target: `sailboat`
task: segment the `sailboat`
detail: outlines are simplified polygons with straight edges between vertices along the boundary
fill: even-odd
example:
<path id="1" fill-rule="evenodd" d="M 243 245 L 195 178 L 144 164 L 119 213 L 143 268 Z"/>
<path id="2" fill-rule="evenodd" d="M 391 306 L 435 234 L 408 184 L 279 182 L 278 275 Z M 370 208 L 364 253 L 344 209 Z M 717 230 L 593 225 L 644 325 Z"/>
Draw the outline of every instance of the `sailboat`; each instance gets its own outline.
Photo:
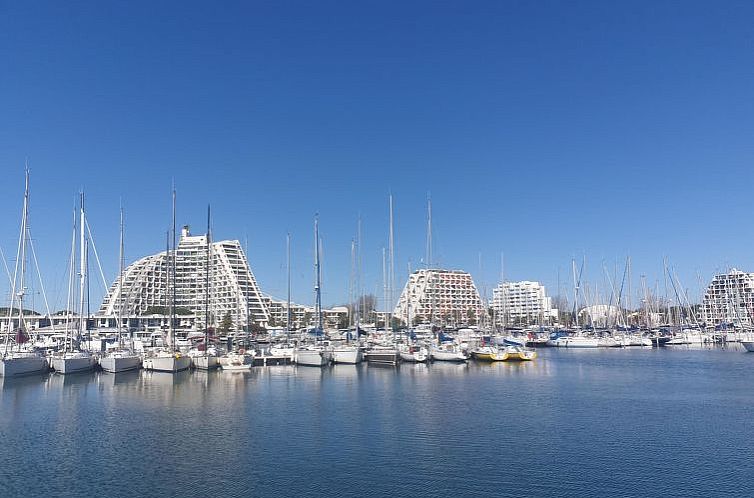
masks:
<path id="1" fill-rule="evenodd" d="M 401 359 L 401 354 L 395 342 L 392 320 L 393 314 L 391 309 L 392 299 L 391 295 L 392 291 L 393 259 L 393 209 L 392 195 L 389 196 L 389 239 L 388 241 L 390 262 L 386 262 L 386 256 L 384 247 L 383 249 L 383 283 L 385 308 L 384 313 L 384 323 L 385 335 L 379 344 L 376 344 L 367 350 L 366 354 L 367 362 L 371 364 L 395 366 L 398 365 Z"/>
<path id="2" fill-rule="evenodd" d="M 174 373 L 188 369 L 191 364 L 191 358 L 178 351 L 176 347 L 175 314 L 175 296 L 176 290 L 175 267 L 176 263 L 175 220 L 175 190 L 173 190 L 173 201 L 172 238 L 173 240 L 172 251 L 166 250 L 166 256 L 168 260 L 169 273 L 167 277 L 169 283 L 166 287 L 170 292 L 170 317 L 168 329 L 168 348 L 162 348 L 152 351 L 143 359 L 143 369 L 155 371 Z"/>
<path id="3" fill-rule="evenodd" d="M 3 350 L 0 360 L 0 376 L 7 377 L 12 377 L 46 372 L 49 368 L 47 360 L 42 354 L 27 346 L 29 339 L 25 325 L 23 303 L 23 299 L 25 291 L 24 281 L 26 268 L 26 248 L 28 225 L 29 179 L 29 173 L 27 168 L 25 176 L 25 188 L 17 258 L 11 292 L 11 301 L 8 310 L 8 318 L 6 326 Z M 11 332 L 14 328 L 13 317 L 16 297 L 18 301 L 18 326 L 11 345 Z M 16 275 L 20 277 L 17 283 Z"/>
<path id="4" fill-rule="evenodd" d="M 88 321 L 85 313 L 88 261 L 88 247 L 86 238 L 85 225 L 84 195 L 81 191 L 80 197 L 79 236 L 80 265 L 79 272 L 79 326 L 75 340 L 66 342 L 64 351 L 52 357 L 52 368 L 57 372 L 63 374 L 92 371 L 96 363 L 96 359 L 91 352 L 80 348 L 80 344 L 87 329 Z M 72 244 L 71 273 L 73 272 L 75 253 L 75 236 Z"/>
<path id="5" fill-rule="evenodd" d="M 99 362 L 101 368 L 104 372 L 113 373 L 120 373 L 141 368 L 141 357 L 134 352 L 133 345 L 133 338 L 129 337 L 128 347 L 124 347 L 123 340 L 123 334 L 121 329 L 123 320 L 122 316 L 124 303 L 123 296 L 124 253 L 124 229 L 123 210 L 121 207 L 120 214 L 120 233 L 119 256 L 119 284 L 118 293 L 119 305 L 118 310 L 119 348 L 105 353 L 100 357 Z"/>
<path id="6" fill-rule="evenodd" d="M 209 301 L 211 250 L 210 240 L 211 228 L 210 206 L 208 206 L 207 215 L 206 251 L 205 272 L 205 321 L 204 340 L 203 347 L 192 357 L 194 367 L 203 370 L 211 370 L 220 366 L 219 359 L 216 349 L 210 347 L 209 340 Z"/>
<path id="7" fill-rule="evenodd" d="M 289 232 L 286 237 L 286 257 L 287 279 L 287 291 L 286 314 L 286 343 L 276 343 L 269 348 L 269 355 L 275 357 L 288 359 L 292 361 L 295 353 L 295 347 L 291 343 L 290 335 L 291 331 L 291 250 L 291 237 Z"/>
<path id="8" fill-rule="evenodd" d="M 315 336 L 313 344 L 298 345 L 294 352 L 294 362 L 299 365 L 321 367 L 327 365 L 331 359 L 331 353 L 323 346 L 318 343 L 320 337 L 324 334 L 323 329 L 323 320 L 321 304 L 321 276 L 320 247 L 318 221 L 318 217 L 315 217 L 314 231 L 315 233 L 315 310 L 317 323 L 313 331 Z"/>
<path id="9" fill-rule="evenodd" d="M 358 304 L 355 308 L 354 326 L 355 328 L 355 338 L 356 344 L 351 344 L 351 332 L 349 328 L 346 337 L 346 343 L 333 346 L 331 351 L 333 363 L 340 364 L 359 364 L 362 360 L 362 353 L 358 343 L 358 335 L 360 323 Z M 351 250 L 352 274 L 352 283 L 351 287 L 353 288 L 354 273 L 356 273 L 357 261 L 356 253 L 357 247 L 357 242 L 352 239 Z M 353 303 L 353 294 L 351 297 L 351 303 Z"/>
<path id="10" fill-rule="evenodd" d="M 412 324 L 411 309 L 411 304 L 410 297 L 407 297 L 406 304 L 406 309 L 407 313 L 406 320 L 406 332 L 406 343 L 399 346 L 400 360 L 411 363 L 426 363 L 429 359 L 429 350 L 425 347 L 415 343 L 412 337 L 411 322 Z M 409 262 L 408 275 L 411 276 L 411 268 Z"/>

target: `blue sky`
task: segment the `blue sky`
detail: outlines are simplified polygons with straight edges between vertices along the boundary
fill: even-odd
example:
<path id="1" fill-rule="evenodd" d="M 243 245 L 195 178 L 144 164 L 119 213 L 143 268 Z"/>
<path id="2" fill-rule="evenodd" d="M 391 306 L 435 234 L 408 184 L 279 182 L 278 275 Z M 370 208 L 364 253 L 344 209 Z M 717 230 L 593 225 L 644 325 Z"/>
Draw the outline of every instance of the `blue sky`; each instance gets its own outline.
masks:
<path id="1" fill-rule="evenodd" d="M 178 192 L 178 222 L 204 231 L 206 204 L 212 204 L 216 238 L 248 239 L 251 265 L 264 292 L 285 295 L 285 233 L 293 233 L 294 300 L 312 303 L 312 221 L 319 212 L 324 249 L 324 304 L 338 304 L 347 299 L 351 239 L 362 216 L 365 289 L 372 292 L 381 286 L 381 250 L 387 243 L 387 195 L 395 195 L 397 281 L 402 284 L 410 260 L 415 268 L 424 256 L 427 193 L 433 198 L 435 260 L 442 266 L 470 270 L 484 289 L 499 278 L 499 253 L 505 251 L 507 279 L 539 279 L 555 290 L 559 270 L 564 287 L 572 257 L 586 256 L 589 279 L 603 289 L 602 268 L 632 257 L 635 286 L 643 273 L 651 284 L 662 277 L 662 257 L 668 257 L 686 287 L 694 291 L 716 271 L 731 265 L 753 272 L 754 90 L 754 4 L 747 2 L 222 2 L 5 2 L 0 9 L 0 162 L 4 186 L 0 202 L 0 247 L 14 254 L 26 157 L 32 172 L 32 230 L 52 308 L 63 306 L 71 211 L 78 189 L 86 190 L 90 222 L 108 279 L 117 273 L 118 208 L 122 198 L 127 217 L 126 254 L 129 261 L 162 249 L 170 217 L 170 185 L 174 178 Z M 102 294 L 92 283 L 93 302 Z"/>

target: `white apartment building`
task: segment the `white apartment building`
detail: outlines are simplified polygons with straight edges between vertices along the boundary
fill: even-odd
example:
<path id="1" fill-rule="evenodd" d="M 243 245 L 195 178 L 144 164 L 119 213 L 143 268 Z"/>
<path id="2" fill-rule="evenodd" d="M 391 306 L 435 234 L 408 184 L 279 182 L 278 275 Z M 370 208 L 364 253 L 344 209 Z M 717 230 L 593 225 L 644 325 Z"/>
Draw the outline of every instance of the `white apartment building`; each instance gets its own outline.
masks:
<path id="1" fill-rule="evenodd" d="M 732 324 L 738 327 L 753 325 L 752 314 L 754 310 L 754 273 L 748 273 L 732 268 L 728 273 L 715 275 L 707 288 L 702 301 L 702 321 L 708 326 L 716 326 L 722 324 Z"/>
<path id="2" fill-rule="evenodd" d="M 268 325 L 269 313 L 240 243 L 235 239 L 209 243 L 209 255 L 206 235 L 191 236 L 188 226 L 183 226 L 175 257 L 175 290 L 169 283 L 170 267 L 168 253 L 163 252 L 142 258 L 131 264 L 124 270 L 122 288 L 120 277 L 116 278 L 101 306 L 98 315 L 103 316 L 141 316 L 164 312 L 170 305 L 174 293 L 177 315 L 194 315 L 197 328 L 203 328 L 205 319 L 205 308 L 209 308 L 210 326 L 217 326 L 225 316 L 230 315 L 234 329 L 240 329 L 249 324 Z M 209 264 L 209 288 L 207 293 L 207 264 Z"/>
<path id="3" fill-rule="evenodd" d="M 493 289 L 492 307 L 494 311 L 496 323 L 500 325 L 505 324 L 509 325 L 518 324 L 546 324 L 558 319 L 558 310 L 552 306 L 552 298 L 547 296 L 545 286 L 535 281 L 521 281 L 517 282 L 503 282 Z"/>
<path id="4" fill-rule="evenodd" d="M 412 323 L 429 323 L 445 326 L 455 327 L 478 324 L 484 313 L 484 307 L 471 275 L 465 271 L 436 269 L 421 269 L 412 273 L 409 278 L 393 311 L 394 316 L 405 323 L 410 313 Z"/>

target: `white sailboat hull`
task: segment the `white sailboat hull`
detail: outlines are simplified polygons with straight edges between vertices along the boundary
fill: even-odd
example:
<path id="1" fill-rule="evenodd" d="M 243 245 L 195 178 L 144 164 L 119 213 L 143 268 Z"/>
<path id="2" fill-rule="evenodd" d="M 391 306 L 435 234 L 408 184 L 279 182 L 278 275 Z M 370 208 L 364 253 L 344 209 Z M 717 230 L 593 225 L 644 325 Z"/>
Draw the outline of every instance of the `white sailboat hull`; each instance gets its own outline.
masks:
<path id="1" fill-rule="evenodd" d="M 100 359 L 100 365 L 103 371 L 110 373 L 118 373 L 138 369 L 141 365 L 141 358 L 137 355 L 125 355 L 123 356 L 105 356 Z"/>
<path id="2" fill-rule="evenodd" d="M 397 365 L 400 359 L 400 355 L 398 351 L 390 349 L 374 349 L 367 352 L 367 362 L 371 364 L 388 365 L 394 366 Z"/>
<path id="3" fill-rule="evenodd" d="M 462 362 L 464 362 L 468 359 L 464 353 L 455 351 L 451 351 L 433 350 L 431 354 L 432 359 L 436 361 Z"/>
<path id="4" fill-rule="evenodd" d="M 754 352 L 754 341 L 749 340 L 743 341 L 742 339 L 741 343 L 748 352 Z"/>
<path id="5" fill-rule="evenodd" d="M 332 359 L 333 363 L 340 364 L 356 364 L 362 362 L 362 354 L 359 348 L 353 347 L 355 348 L 337 348 L 332 351 Z"/>
<path id="6" fill-rule="evenodd" d="M 202 370 L 209 370 L 217 368 L 220 366 L 219 357 L 212 355 L 205 356 L 196 356 L 192 358 L 194 368 Z"/>
<path id="7" fill-rule="evenodd" d="M 294 360 L 296 364 L 306 366 L 315 366 L 319 367 L 327 365 L 329 358 L 325 352 L 321 350 L 297 350 L 294 355 Z"/>
<path id="8" fill-rule="evenodd" d="M 62 374 L 68 374 L 92 371 L 96 363 L 96 359 L 92 356 L 86 355 L 88 356 L 64 357 L 53 357 L 52 362 L 52 367 L 55 372 Z"/>
<path id="9" fill-rule="evenodd" d="M 10 357 L 0 360 L 0 376 L 7 377 L 13 377 L 47 372 L 50 369 L 46 358 L 39 356 L 31 356 L 27 357 Z"/>
<path id="10" fill-rule="evenodd" d="M 232 372 L 237 371 L 248 371 L 250 370 L 252 365 L 250 364 L 234 364 L 228 363 L 230 364 L 226 364 L 222 365 L 222 370 L 224 371 L 228 371 Z"/>
<path id="11" fill-rule="evenodd" d="M 143 364 L 144 369 L 153 371 L 174 373 L 188 369 L 191 365 L 191 361 L 190 357 L 182 355 L 172 355 L 168 356 L 150 357 L 144 359 Z"/>
<path id="12" fill-rule="evenodd" d="M 560 337 L 554 340 L 549 340 L 547 343 L 548 346 L 557 347 L 580 348 L 596 348 L 601 346 L 600 339 L 588 337 L 567 337 Z"/>
<path id="13" fill-rule="evenodd" d="M 428 360 L 428 356 L 425 352 L 401 352 L 400 357 L 402 361 L 413 363 L 423 363 Z"/>

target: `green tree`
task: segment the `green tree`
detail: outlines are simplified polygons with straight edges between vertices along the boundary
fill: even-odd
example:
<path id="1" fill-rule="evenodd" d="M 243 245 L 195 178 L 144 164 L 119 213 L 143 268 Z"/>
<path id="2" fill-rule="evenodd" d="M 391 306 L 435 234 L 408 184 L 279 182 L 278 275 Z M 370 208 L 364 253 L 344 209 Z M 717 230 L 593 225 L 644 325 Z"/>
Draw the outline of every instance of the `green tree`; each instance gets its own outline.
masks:
<path id="1" fill-rule="evenodd" d="M 476 313 L 474 309 L 472 308 L 468 308 L 466 315 L 467 321 L 467 325 L 476 325 Z"/>
<path id="2" fill-rule="evenodd" d="M 223 318 L 220 324 L 219 329 L 221 331 L 226 332 L 230 330 L 233 324 L 231 317 L 230 312 L 227 312 Z"/>

